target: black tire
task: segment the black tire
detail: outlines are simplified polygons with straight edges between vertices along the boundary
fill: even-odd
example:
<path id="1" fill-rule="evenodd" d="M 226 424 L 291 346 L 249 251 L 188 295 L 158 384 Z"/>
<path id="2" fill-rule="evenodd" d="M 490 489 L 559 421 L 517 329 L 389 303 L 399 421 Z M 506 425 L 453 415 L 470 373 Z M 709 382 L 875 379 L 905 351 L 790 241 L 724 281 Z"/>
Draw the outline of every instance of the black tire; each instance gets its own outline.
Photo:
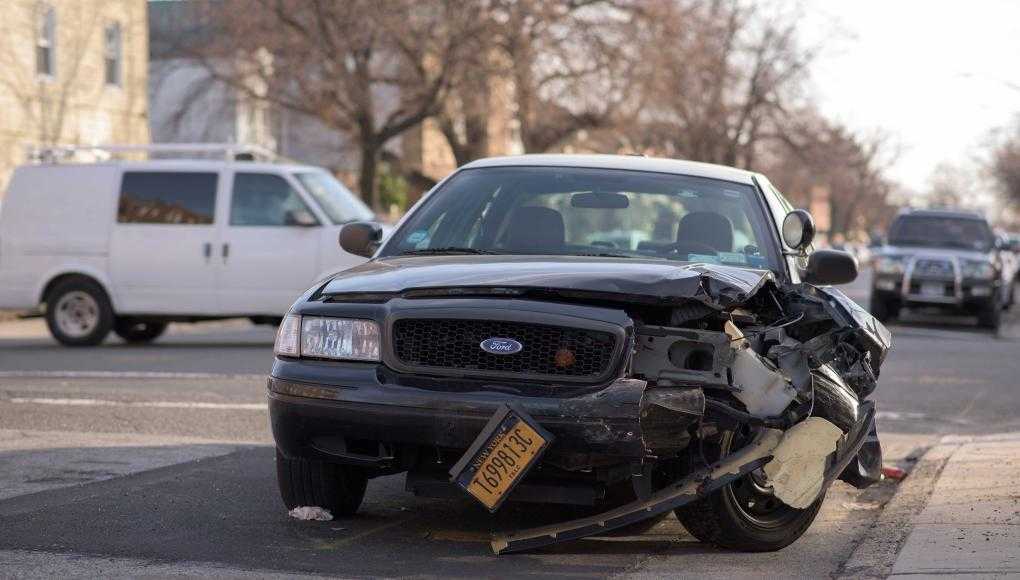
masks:
<path id="1" fill-rule="evenodd" d="M 983 304 L 978 312 L 978 322 L 979 326 L 989 329 L 993 331 L 997 331 L 1001 324 L 1002 314 L 1002 310 L 996 300 L 992 299 L 985 304 Z"/>
<path id="2" fill-rule="evenodd" d="M 818 513 L 824 500 L 824 494 L 806 509 L 799 510 L 783 505 L 789 516 L 770 525 L 764 525 L 748 518 L 742 509 L 735 504 L 730 488 L 741 483 L 747 486 L 747 477 L 701 500 L 676 509 L 675 513 L 678 519 L 689 532 L 700 541 L 735 550 L 749 552 L 766 552 L 780 550 L 797 540 L 811 525 Z"/>
<path id="3" fill-rule="evenodd" d="M 166 322 L 148 322 L 135 320 L 130 318 L 118 317 L 115 321 L 113 327 L 113 331 L 120 337 L 128 343 L 145 343 L 153 341 L 164 333 L 168 326 Z"/>
<path id="4" fill-rule="evenodd" d="M 879 298 L 873 296 L 870 301 L 869 312 L 877 319 L 882 322 L 886 322 L 894 320 L 898 317 L 900 308 L 898 304 Z"/>
<path id="5" fill-rule="evenodd" d="M 276 460 L 278 484 L 283 502 L 288 510 L 303 506 L 315 506 L 327 509 L 335 516 L 349 516 L 355 514 L 362 503 L 367 485 L 367 476 L 362 468 L 313 460 L 286 457 L 277 449 Z"/>
<path id="6" fill-rule="evenodd" d="M 106 338 L 114 324 L 114 315 L 110 301 L 104 289 L 95 281 L 86 277 L 74 276 L 59 281 L 46 295 L 46 323 L 51 334 L 57 341 L 66 346 L 98 346 Z M 75 318 L 74 310 L 82 310 L 83 316 L 77 326 L 68 323 Z M 87 316 L 88 322 L 84 321 Z"/>
<path id="7" fill-rule="evenodd" d="M 683 526 L 698 540 L 724 548 L 748 552 L 766 552 L 780 550 L 797 540 L 812 524 L 824 501 L 824 493 L 806 509 L 797 509 L 786 505 L 776 498 L 750 474 L 698 501 L 677 508 L 674 512 Z M 730 447 L 724 444 L 719 446 L 724 449 Z"/>

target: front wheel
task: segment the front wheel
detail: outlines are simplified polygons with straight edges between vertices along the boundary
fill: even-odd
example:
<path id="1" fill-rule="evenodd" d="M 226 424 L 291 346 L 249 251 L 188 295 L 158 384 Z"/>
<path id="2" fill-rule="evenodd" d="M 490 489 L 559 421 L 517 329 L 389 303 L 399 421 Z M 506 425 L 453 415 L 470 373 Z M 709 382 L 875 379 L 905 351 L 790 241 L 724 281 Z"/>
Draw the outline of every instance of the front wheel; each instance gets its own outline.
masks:
<path id="1" fill-rule="evenodd" d="M 989 329 L 993 331 L 997 331 L 1001 324 L 1002 310 L 997 302 L 993 298 L 984 304 L 978 312 L 978 322 L 979 326 Z"/>
<path id="2" fill-rule="evenodd" d="M 675 514 L 683 526 L 698 540 L 725 548 L 749 552 L 764 552 L 780 550 L 798 539 L 811 525 L 818 513 L 824 500 L 824 492 L 806 509 L 792 508 L 775 497 L 763 473 L 757 470 L 702 499 L 676 509 Z M 722 438 L 718 448 L 722 451 L 718 456 L 725 456 L 729 451 L 739 449 L 740 440 L 749 440 L 727 432 Z"/>
<path id="3" fill-rule="evenodd" d="M 94 346 L 100 344 L 108 334 L 113 324 L 114 314 L 107 294 L 99 284 L 90 279 L 82 277 L 71 277 L 58 282 L 48 293 L 46 299 L 46 322 L 51 335 L 60 343 L 67 346 Z"/>
<path id="4" fill-rule="evenodd" d="M 869 311 L 875 318 L 884 323 L 896 319 L 899 314 L 899 305 L 890 301 L 873 296 L 870 301 Z"/>
<path id="5" fill-rule="evenodd" d="M 276 460 L 278 485 L 284 503 L 288 510 L 304 506 L 325 508 L 335 516 L 349 516 L 355 514 L 362 503 L 367 485 L 367 477 L 363 469 L 351 466 L 299 458 L 287 458 L 277 449 Z"/>

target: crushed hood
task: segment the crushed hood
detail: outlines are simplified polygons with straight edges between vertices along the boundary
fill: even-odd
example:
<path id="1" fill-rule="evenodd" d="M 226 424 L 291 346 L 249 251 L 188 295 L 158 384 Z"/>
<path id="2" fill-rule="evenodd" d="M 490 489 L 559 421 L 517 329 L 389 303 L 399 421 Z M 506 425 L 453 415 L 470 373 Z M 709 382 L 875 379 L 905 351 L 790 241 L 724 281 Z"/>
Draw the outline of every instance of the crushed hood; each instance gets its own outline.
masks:
<path id="1" fill-rule="evenodd" d="M 627 300 L 656 303 L 675 303 L 693 299 L 715 308 L 728 308 L 744 302 L 775 277 L 772 272 L 709 264 L 618 258 L 570 256 L 421 256 L 373 260 L 335 275 L 318 292 L 325 296 L 351 296 L 371 294 L 403 294 L 425 290 L 437 291 L 432 295 L 449 289 L 451 295 L 473 291 L 492 294 L 530 290 L 579 294 L 616 295 Z"/>

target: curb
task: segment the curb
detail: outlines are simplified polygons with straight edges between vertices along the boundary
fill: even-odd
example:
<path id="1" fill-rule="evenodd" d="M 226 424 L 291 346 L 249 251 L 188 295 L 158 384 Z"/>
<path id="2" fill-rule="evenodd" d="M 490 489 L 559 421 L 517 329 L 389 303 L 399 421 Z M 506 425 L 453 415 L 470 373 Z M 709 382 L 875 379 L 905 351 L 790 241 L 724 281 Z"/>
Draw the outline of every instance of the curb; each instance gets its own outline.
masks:
<path id="1" fill-rule="evenodd" d="M 886 504 L 881 514 L 864 535 L 863 539 L 834 577 L 839 578 L 885 578 L 889 576 L 902 548 L 913 528 L 912 519 L 923 510 L 932 494 L 942 472 L 951 457 L 963 445 L 963 441 L 948 442 L 944 439 L 926 451 L 899 487 L 892 499 Z"/>

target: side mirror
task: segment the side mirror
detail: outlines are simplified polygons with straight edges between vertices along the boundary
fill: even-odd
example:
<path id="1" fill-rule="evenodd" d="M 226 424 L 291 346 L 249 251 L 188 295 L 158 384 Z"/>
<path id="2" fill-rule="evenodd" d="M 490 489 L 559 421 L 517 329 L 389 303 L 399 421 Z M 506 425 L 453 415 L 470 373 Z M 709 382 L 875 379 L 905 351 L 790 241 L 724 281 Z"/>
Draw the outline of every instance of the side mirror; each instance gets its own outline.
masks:
<path id="1" fill-rule="evenodd" d="M 303 210 L 290 210 L 286 212 L 285 220 L 287 225 L 302 227 L 313 227 L 319 225 L 318 220 L 309 211 L 301 209 Z"/>
<path id="2" fill-rule="evenodd" d="M 788 214 L 784 219 L 782 226 L 782 233 L 783 241 L 791 248 L 798 251 L 802 251 L 808 247 L 813 240 L 815 233 L 815 227 L 813 219 L 808 211 L 801 209 L 796 209 Z"/>
<path id="3" fill-rule="evenodd" d="M 369 258 L 374 254 L 382 238 L 383 230 L 379 224 L 372 222 L 352 222 L 341 226 L 338 237 L 340 248 L 351 254 Z"/>
<path id="4" fill-rule="evenodd" d="M 831 285 L 846 284 L 856 280 L 858 273 L 858 262 L 852 255 L 844 251 L 824 249 L 813 251 L 809 256 L 807 266 L 801 273 L 801 277 L 804 282 L 817 285 Z"/>

